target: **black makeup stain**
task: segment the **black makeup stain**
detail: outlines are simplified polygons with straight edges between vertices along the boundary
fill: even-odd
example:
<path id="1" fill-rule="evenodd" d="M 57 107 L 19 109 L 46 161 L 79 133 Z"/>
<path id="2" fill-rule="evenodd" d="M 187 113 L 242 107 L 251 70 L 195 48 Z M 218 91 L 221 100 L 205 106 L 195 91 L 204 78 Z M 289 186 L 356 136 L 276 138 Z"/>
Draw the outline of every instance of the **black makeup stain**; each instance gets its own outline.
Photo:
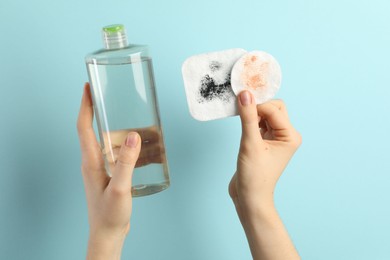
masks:
<path id="1" fill-rule="evenodd" d="M 225 82 L 224 82 L 220 84 L 216 84 L 214 79 L 207 74 L 201 79 L 200 86 L 200 93 L 201 99 L 200 97 L 199 103 L 203 103 L 205 101 L 211 101 L 215 99 L 219 99 L 226 102 L 229 102 L 231 97 L 234 96 L 231 86 L 230 78 L 230 74 L 229 73 L 226 77 Z"/>

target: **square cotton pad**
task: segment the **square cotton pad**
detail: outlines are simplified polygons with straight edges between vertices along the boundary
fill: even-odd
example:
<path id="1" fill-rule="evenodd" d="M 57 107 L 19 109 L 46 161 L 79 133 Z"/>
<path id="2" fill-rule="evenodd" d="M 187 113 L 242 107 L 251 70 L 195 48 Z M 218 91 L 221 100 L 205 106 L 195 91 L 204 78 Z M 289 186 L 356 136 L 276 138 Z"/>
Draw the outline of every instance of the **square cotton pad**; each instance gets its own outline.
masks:
<path id="1" fill-rule="evenodd" d="M 230 79 L 233 66 L 239 58 L 247 52 L 243 49 L 237 49 L 228 50 L 196 55 L 188 58 L 182 65 L 182 73 L 190 112 L 193 117 L 198 120 L 203 121 L 237 115 L 237 99 L 232 89 Z"/>

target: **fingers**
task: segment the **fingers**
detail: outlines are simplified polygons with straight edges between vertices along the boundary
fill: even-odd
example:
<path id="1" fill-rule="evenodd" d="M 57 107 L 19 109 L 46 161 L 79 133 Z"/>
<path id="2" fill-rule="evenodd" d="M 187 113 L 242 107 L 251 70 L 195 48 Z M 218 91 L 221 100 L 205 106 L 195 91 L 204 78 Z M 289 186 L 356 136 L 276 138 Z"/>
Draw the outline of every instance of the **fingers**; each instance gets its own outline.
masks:
<path id="1" fill-rule="evenodd" d="M 141 148 L 141 139 L 138 133 L 134 132 L 130 132 L 127 137 L 121 148 L 110 183 L 108 188 L 116 193 L 123 194 L 131 194 L 132 178 L 132 174 L 138 158 Z"/>
<path id="2" fill-rule="evenodd" d="M 163 143 L 145 143 L 143 139 L 141 137 L 142 141 L 142 148 L 138 159 L 135 167 L 140 167 L 153 163 L 163 163 L 165 160 L 165 150 L 162 144 Z"/>
<path id="3" fill-rule="evenodd" d="M 147 142 L 141 137 L 142 142 L 141 144 L 142 148 L 138 159 L 135 167 L 140 167 L 148 164 L 155 163 L 163 163 L 165 159 L 165 150 L 161 142 L 153 143 Z M 106 147 L 107 151 L 107 154 L 111 154 L 106 159 L 112 169 L 111 172 L 112 172 L 121 150 L 121 144 L 120 146 Z"/>
<path id="4" fill-rule="evenodd" d="M 87 82 L 84 87 L 84 90 L 80 109 L 77 124 L 78 134 L 79 136 L 81 149 L 84 155 L 89 155 L 92 153 L 100 152 L 98 148 L 99 146 L 92 126 L 93 120 L 93 108 L 90 91 L 89 85 Z"/>
<path id="5" fill-rule="evenodd" d="M 82 172 L 85 179 L 85 183 L 87 186 L 98 187 L 103 187 L 107 179 L 105 172 L 103 159 L 99 144 L 96 139 L 92 124 L 93 122 L 93 107 L 89 84 L 85 83 L 84 89 L 77 124 L 78 133 L 82 155 Z"/>
<path id="6" fill-rule="evenodd" d="M 118 130 L 111 131 L 101 133 L 105 143 L 110 143 L 112 147 L 105 147 L 105 150 L 103 152 L 107 153 L 109 150 L 113 149 L 115 154 L 116 149 L 118 153 L 123 142 L 127 137 L 129 131 L 137 132 L 140 136 L 142 141 L 142 146 L 144 150 L 146 146 L 155 145 L 159 145 L 162 140 L 161 131 L 155 126 L 144 128 L 137 128 Z"/>
<path id="7" fill-rule="evenodd" d="M 274 100 L 257 106 L 258 115 L 260 116 L 261 120 L 259 124 L 262 130 L 261 132 L 264 138 L 264 139 L 282 141 L 291 143 L 294 147 L 298 147 L 301 143 L 302 139 L 299 133 L 295 129 L 292 125 L 288 117 L 286 106 L 284 105 L 283 101 L 279 100 Z"/>
<path id="8" fill-rule="evenodd" d="M 238 105 L 242 126 L 242 131 L 241 148 L 244 148 L 253 144 L 261 142 L 263 138 L 270 140 L 289 141 L 293 141 L 296 139 L 300 139 L 299 135 L 292 126 L 288 118 L 287 110 L 282 100 L 272 100 L 266 103 L 255 106 L 252 94 L 248 91 L 243 91 L 238 96 Z M 260 116 L 260 122 L 258 121 Z"/>
<path id="9" fill-rule="evenodd" d="M 242 91 L 238 96 L 238 108 L 242 126 L 242 141 L 250 143 L 256 143 L 260 141 L 261 137 L 259 131 L 259 127 L 258 122 L 259 124 L 258 116 L 254 99 L 252 95 L 249 91 Z"/>
<path id="10" fill-rule="evenodd" d="M 291 127 L 287 114 L 287 110 L 286 110 L 282 101 L 278 100 L 278 101 L 275 100 L 268 102 L 257 106 L 257 112 L 263 122 L 264 119 L 272 129 L 276 130 L 287 129 Z"/>
<path id="11" fill-rule="evenodd" d="M 160 141 L 161 137 L 161 133 L 159 129 L 155 126 L 151 126 L 153 127 L 134 129 L 133 131 L 137 132 L 140 136 L 143 144 L 152 143 L 156 143 Z"/>
<path id="12" fill-rule="evenodd" d="M 288 116 L 288 114 L 286 106 L 284 102 L 282 101 L 284 100 L 277 99 L 273 99 L 275 100 L 271 100 L 268 102 L 276 106 L 279 110 L 284 113 L 287 118 Z"/>

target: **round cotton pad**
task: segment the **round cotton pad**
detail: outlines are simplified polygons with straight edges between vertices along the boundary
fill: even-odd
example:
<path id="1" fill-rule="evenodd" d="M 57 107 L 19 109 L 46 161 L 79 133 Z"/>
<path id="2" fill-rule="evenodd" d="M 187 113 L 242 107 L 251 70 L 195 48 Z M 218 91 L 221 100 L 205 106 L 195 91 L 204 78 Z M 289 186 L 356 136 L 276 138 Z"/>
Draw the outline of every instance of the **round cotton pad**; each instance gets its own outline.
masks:
<path id="1" fill-rule="evenodd" d="M 231 85 L 234 92 L 237 96 L 242 90 L 249 90 L 254 96 L 257 104 L 263 103 L 274 97 L 280 87 L 281 81 L 281 70 L 279 65 L 275 58 L 266 52 L 260 51 L 253 51 L 245 54 L 233 65 L 231 76 Z"/>

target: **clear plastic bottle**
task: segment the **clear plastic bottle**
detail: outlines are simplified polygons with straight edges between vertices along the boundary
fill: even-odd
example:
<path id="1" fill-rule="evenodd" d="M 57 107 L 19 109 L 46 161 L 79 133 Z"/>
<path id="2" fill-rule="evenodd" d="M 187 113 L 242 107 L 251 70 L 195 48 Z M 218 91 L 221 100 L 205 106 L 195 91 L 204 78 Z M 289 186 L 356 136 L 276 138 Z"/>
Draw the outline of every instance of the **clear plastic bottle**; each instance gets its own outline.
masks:
<path id="1" fill-rule="evenodd" d="M 170 183 L 168 168 L 156 94 L 151 57 L 147 45 L 140 45 L 128 44 L 124 25 L 110 25 L 102 29 L 105 48 L 90 54 L 85 57 L 92 92 L 92 96 L 102 152 L 104 156 L 107 173 L 110 177 L 116 162 L 120 147 L 131 130 L 139 133 L 142 139 L 141 152 L 133 174 L 132 196 L 142 196 L 152 194 L 168 188 Z"/>

